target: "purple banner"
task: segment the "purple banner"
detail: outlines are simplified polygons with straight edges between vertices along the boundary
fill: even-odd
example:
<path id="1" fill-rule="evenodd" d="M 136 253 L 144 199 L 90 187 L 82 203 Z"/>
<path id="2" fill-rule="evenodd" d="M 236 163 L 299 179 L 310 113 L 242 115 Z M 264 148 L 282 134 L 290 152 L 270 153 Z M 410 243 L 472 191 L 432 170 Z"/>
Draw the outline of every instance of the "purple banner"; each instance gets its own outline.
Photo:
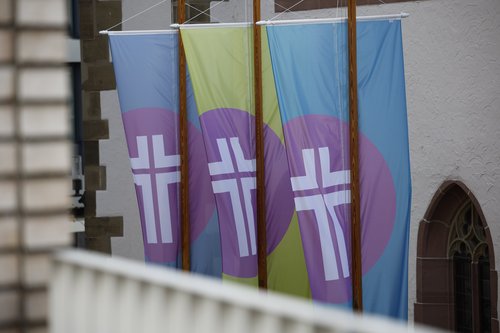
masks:
<path id="1" fill-rule="evenodd" d="M 254 128 L 254 117 L 247 112 L 235 109 L 216 109 L 202 114 L 200 118 L 209 165 L 213 192 L 215 193 L 220 225 L 223 260 L 222 269 L 225 274 L 241 278 L 249 278 L 257 276 L 256 200 L 255 144 L 253 138 Z M 286 156 L 284 147 L 274 132 L 267 125 L 264 130 L 266 151 L 266 175 L 267 193 L 266 204 L 269 208 L 267 214 L 268 254 L 272 251 L 282 239 L 289 225 L 293 212 L 293 204 L 286 165 Z"/>
<path id="2" fill-rule="evenodd" d="M 313 298 L 317 300 L 339 303 L 345 303 L 351 299 L 351 254 L 350 205 L 351 201 L 350 182 L 349 140 L 347 124 L 332 116 L 308 115 L 288 121 L 284 128 L 291 174 L 291 180 L 299 222 Z M 364 167 L 361 175 L 362 229 L 362 262 L 363 272 L 368 272 L 381 256 L 389 240 L 394 223 L 395 209 L 395 193 L 390 171 L 379 151 L 365 136 L 360 134 L 360 164 Z M 371 200 L 364 200 L 363 197 L 371 197 Z"/>

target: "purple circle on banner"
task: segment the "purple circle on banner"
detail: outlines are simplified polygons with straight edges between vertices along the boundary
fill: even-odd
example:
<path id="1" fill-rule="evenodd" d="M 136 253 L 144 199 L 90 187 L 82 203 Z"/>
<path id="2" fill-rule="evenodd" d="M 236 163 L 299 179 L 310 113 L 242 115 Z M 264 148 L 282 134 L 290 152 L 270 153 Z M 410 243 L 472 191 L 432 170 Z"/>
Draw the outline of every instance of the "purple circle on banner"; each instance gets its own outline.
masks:
<path id="1" fill-rule="evenodd" d="M 303 117 L 293 119 L 284 126 L 284 130 L 294 191 L 294 196 L 313 299 L 333 303 L 344 303 L 352 299 L 351 274 L 350 182 L 349 137 L 349 129 L 347 124 L 334 117 L 319 115 L 308 115 Z M 390 238 L 395 220 L 396 196 L 392 177 L 389 169 L 383 157 L 374 144 L 365 136 L 360 133 L 359 137 L 360 151 L 360 180 L 362 233 L 361 237 L 363 274 L 369 271 L 381 256 Z"/>
<path id="2" fill-rule="evenodd" d="M 146 260 L 150 262 L 161 263 L 171 263 L 176 261 L 180 252 L 179 202 L 180 162 L 178 136 L 179 138 L 178 114 L 166 109 L 150 108 L 132 110 L 122 114 L 129 153 L 131 161 L 141 222 Z M 189 173 L 191 241 L 196 240 L 206 226 L 215 209 L 215 204 L 212 192 L 201 131 L 189 123 L 188 127 L 189 145 Z"/>
<path id="3" fill-rule="evenodd" d="M 254 133 L 255 125 L 254 117 L 247 112 L 236 109 L 213 109 L 201 115 L 200 119 L 210 170 L 213 190 L 215 194 L 220 226 L 222 251 L 222 267 L 223 273 L 240 278 L 248 278 L 257 276 L 256 220 L 255 163 L 255 137 Z M 282 143 L 274 131 L 266 125 L 264 129 L 266 178 L 265 176 L 266 190 L 267 253 L 271 253 L 282 240 L 287 230 L 293 215 L 293 199 L 285 149 Z"/>

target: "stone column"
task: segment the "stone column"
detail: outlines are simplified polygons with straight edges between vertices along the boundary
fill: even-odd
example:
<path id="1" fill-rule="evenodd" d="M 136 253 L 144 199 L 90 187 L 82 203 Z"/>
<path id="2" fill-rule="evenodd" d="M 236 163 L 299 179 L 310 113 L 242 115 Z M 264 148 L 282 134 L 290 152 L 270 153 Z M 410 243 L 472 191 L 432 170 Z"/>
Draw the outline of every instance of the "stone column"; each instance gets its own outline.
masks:
<path id="1" fill-rule="evenodd" d="M 69 77 L 66 63 L 67 14 L 65 0 L 0 0 L 0 332 L 45 332 L 47 324 L 47 283 L 50 271 L 50 253 L 55 249 L 67 246 L 70 242 L 69 223 L 71 153 L 69 111 Z"/>

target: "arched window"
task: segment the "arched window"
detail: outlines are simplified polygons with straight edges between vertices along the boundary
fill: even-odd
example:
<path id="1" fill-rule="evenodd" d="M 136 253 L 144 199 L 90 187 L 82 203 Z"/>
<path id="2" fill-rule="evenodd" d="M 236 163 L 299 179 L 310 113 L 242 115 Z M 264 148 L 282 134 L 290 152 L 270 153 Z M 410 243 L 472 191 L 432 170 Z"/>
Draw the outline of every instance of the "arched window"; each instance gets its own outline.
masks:
<path id="1" fill-rule="evenodd" d="M 415 321 L 430 325 L 461 332 L 498 332 L 498 322 L 496 310 L 497 288 L 497 277 L 494 267 L 493 246 L 484 216 L 476 199 L 462 182 L 447 182 L 442 185 L 433 199 L 419 227 L 417 250 L 417 301 L 415 305 Z"/>
<path id="2" fill-rule="evenodd" d="M 453 261 L 453 272 L 455 319 L 455 330 L 459 332 L 474 332 L 474 322 L 476 320 L 481 332 L 491 332 L 491 324 L 489 319 L 491 315 L 491 299 L 489 292 L 485 294 L 484 289 L 490 290 L 489 285 L 489 266 L 488 245 L 486 239 L 486 233 L 478 213 L 469 199 L 459 210 L 452 222 L 448 243 L 448 255 Z M 474 311 L 478 311 L 478 315 L 474 316 Z"/>

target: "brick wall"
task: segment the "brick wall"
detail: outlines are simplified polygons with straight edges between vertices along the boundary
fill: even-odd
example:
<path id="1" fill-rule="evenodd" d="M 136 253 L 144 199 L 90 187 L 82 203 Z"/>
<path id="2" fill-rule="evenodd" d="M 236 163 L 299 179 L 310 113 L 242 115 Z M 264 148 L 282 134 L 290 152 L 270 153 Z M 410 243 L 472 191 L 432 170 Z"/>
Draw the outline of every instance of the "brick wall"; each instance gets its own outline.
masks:
<path id="1" fill-rule="evenodd" d="M 42 332 L 46 331 L 47 301 L 46 283 L 49 277 L 49 253 L 57 248 L 67 246 L 70 241 L 68 210 L 69 212 L 71 185 L 70 176 L 71 153 L 68 98 L 69 94 L 68 70 L 64 63 L 66 56 L 66 0 L 0 0 L 0 332 Z"/>

